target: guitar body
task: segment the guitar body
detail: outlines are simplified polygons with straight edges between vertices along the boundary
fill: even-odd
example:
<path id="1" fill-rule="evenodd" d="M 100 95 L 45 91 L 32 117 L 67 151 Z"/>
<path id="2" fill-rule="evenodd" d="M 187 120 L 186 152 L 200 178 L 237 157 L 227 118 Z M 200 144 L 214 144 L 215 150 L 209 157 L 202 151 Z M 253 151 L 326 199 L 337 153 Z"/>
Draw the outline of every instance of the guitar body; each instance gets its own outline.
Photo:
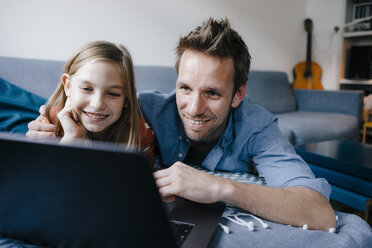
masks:
<path id="1" fill-rule="evenodd" d="M 312 34 L 312 23 L 311 19 L 306 19 L 304 23 L 305 29 L 307 32 L 307 41 L 306 60 L 305 62 L 301 62 L 296 65 L 294 69 L 294 76 L 295 80 L 291 87 L 301 89 L 311 89 L 322 90 L 323 88 L 321 81 L 322 70 L 319 64 L 312 62 L 311 57 L 311 52 L 312 44 L 311 46 Z"/>
<path id="2" fill-rule="evenodd" d="M 302 89 L 311 89 L 322 90 L 323 88 L 321 81 L 322 70 L 319 64 L 313 62 L 312 61 L 310 66 L 311 72 L 312 75 L 305 77 L 306 67 L 306 62 L 299 62 L 294 68 L 294 76 L 295 80 L 293 84 L 293 88 Z"/>

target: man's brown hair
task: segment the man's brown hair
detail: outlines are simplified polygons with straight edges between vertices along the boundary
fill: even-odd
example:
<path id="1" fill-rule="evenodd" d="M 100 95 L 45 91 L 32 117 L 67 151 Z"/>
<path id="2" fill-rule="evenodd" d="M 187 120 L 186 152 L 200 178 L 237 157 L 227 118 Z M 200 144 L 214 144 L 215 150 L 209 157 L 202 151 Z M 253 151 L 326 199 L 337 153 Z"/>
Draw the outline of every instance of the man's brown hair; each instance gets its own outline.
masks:
<path id="1" fill-rule="evenodd" d="M 227 18 L 223 20 L 214 20 L 213 18 L 209 18 L 203 25 L 198 27 L 186 36 L 180 38 L 176 51 L 176 62 L 175 67 L 178 74 L 181 57 L 185 50 L 195 50 L 221 59 L 232 58 L 234 63 L 234 95 L 238 88 L 246 83 L 248 79 L 248 74 L 250 66 L 251 57 L 246 45 L 238 33 L 230 27 L 230 24 Z"/>

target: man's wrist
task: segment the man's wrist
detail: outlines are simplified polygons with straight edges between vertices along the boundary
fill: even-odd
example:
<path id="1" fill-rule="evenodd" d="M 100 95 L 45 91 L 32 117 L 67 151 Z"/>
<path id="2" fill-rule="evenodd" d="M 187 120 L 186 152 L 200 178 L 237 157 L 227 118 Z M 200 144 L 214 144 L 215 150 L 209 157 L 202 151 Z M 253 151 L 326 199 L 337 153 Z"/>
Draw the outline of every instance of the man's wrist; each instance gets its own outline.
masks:
<path id="1" fill-rule="evenodd" d="M 236 189 L 234 182 L 234 181 L 225 178 L 221 178 L 220 177 L 218 190 L 219 194 L 219 201 L 227 202 L 231 202 L 231 197 L 236 193 L 234 193 Z"/>

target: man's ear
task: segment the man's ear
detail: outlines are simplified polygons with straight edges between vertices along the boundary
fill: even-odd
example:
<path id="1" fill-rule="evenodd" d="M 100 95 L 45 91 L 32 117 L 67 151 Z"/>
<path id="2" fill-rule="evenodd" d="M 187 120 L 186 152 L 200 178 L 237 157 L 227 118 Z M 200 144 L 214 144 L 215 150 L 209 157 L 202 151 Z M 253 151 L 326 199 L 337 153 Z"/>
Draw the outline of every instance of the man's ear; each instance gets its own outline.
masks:
<path id="1" fill-rule="evenodd" d="M 64 73 L 61 77 L 61 81 L 64 87 L 64 90 L 67 97 L 71 96 L 70 95 L 70 86 L 71 88 L 70 76 L 66 73 Z"/>
<path id="2" fill-rule="evenodd" d="M 246 91 L 246 84 L 245 84 L 241 86 L 240 86 L 236 92 L 233 99 L 231 106 L 233 108 L 237 108 L 240 104 L 243 99 L 244 99 Z"/>

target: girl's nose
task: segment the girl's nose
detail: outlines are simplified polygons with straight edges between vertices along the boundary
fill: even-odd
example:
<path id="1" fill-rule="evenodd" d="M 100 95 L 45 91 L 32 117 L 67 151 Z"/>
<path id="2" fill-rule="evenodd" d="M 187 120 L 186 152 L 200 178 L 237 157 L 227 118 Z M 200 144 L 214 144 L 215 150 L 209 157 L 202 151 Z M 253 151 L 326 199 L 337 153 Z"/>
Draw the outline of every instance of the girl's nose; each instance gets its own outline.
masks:
<path id="1" fill-rule="evenodd" d="M 95 110 L 99 110 L 104 108 L 105 106 L 105 104 L 103 96 L 100 94 L 94 94 L 91 98 L 90 102 L 90 106 L 94 108 Z"/>

